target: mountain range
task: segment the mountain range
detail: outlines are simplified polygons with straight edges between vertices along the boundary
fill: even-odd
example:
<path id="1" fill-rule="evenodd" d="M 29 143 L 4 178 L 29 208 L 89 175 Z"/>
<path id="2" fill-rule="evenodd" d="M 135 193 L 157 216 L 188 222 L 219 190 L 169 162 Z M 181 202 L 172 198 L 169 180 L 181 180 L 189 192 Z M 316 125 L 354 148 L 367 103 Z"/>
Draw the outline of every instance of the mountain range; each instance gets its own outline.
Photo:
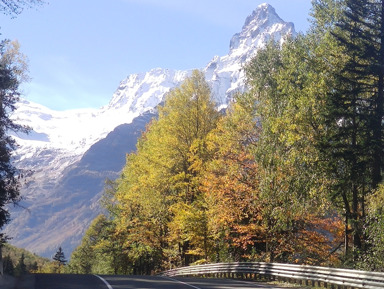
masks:
<path id="1" fill-rule="evenodd" d="M 110 100 L 109 104 L 99 109 L 55 111 L 24 99 L 19 102 L 13 118 L 19 123 L 30 126 L 32 130 L 30 134 L 13 134 L 19 146 L 15 154 L 15 162 L 17 167 L 23 170 L 24 177 L 21 191 L 23 200 L 18 207 L 12 208 L 12 220 L 4 230 L 12 239 L 9 243 L 24 248 L 42 256 L 51 257 L 60 245 L 68 257 L 75 247 L 79 245 L 82 237 L 91 222 L 102 210 L 99 203 L 106 179 L 116 179 L 124 165 L 126 154 L 134 151 L 137 140 L 145 129 L 149 121 L 156 116 L 156 107 L 161 104 L 167 92 L 180 84 L 190 75 L 192 70 L 180 71 L 160 68 L 156 68 L 144 73 L 132 74 L 122 81 Z M 236 92 L 246 91 L 244 67 L 268 41 L 273 40 L 283 43 L 287 36 L 295 35 L 294 25 L 284 21 L 277 15 L 273 7 L 267 4 L 261 4 L 247 18 L 241 31 L 233 36 L 230 42 L 228 55 L 216 56 L 202 69 L 211 88 L 213 99 L 219 109 L 227 107 Z"/>

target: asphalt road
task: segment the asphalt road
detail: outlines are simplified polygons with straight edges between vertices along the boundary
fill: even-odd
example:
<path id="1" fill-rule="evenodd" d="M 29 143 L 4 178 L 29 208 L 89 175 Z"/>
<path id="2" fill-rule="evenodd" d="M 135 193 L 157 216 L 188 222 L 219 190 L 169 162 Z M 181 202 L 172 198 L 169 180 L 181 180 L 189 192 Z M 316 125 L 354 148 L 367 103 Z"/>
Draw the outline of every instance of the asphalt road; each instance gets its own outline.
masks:
<path id="1" fill-rule="evenodd" d="M 111 276 L 81 275 L 59 274 L 37 274 L 36 277 L 35 289 L 156 289 L 230 289 L 234 288 L 238 289 L 257 288 L 283 288 L 281 287 L 276 287 L 261 283 L 257 283 L 248 281 L 221 279 L 182 278 L 176 278 L 178 279 L 153 276 Z"/>

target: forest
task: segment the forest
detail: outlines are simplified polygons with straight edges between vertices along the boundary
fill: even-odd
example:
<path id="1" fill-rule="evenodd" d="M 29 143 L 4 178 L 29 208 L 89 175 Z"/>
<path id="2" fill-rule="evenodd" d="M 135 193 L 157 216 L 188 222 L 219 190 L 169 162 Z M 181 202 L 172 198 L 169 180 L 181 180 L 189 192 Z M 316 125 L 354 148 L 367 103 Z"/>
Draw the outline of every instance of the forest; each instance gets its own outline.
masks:
<path id="1" fill-rule="evenodd" d="M 203 73 L 196 70 L 181 86 L 170 91 L 158 111 L 159 117 L 152 120 L 138 142 L 136 152 L 127 155 L 125 167 L 117 181 L 107 181 L 103 201 L 105 212 L 93 221 L 76 250 L 72 254 L 65 271 L 73 273 L 147 274 L 184 265 L 234 261 L 261 261 L 317 265 L 384 271 L 384 188 L 382 182 L 384 160 L 383 156 L 384 112 L 384 1 L 372 0 L 314 0 L 313 4 L 311 29 L 306 33 L 285 40 L 284 45 L 269 42 L 245 68 L 248 92 L 236 94 L 226 111 L 217 111 Z"/>

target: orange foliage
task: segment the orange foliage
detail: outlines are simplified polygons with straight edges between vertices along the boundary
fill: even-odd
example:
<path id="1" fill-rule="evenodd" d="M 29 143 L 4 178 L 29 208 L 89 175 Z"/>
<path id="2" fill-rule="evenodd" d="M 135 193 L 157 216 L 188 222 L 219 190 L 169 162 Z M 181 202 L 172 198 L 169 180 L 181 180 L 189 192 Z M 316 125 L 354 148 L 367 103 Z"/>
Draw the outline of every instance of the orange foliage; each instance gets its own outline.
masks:
<path id="1" fill-rule="evenodd" d="M 290 262 L 315 265 L 326 264 L 334 264 L 338 259 L 338 253 L 337 249 L 343 238 L 343 222 L 337 216 L 325 217 L 318 214 L 316 210 L 305 212 L 296 205 L 296 209 L 289 210 L 291 202 L 296 204 L 300 201 L 292 200 L 292 196 L 287 196 L 287 183 L 283 180 L 292 172 L 278 168 L 278 179 L 273 180 L 271 191 L 278 190 L 276 197 L 261 197 L 260 179 L 264 176 L 259 170 L 258 164 L 250 150 L 250 144 L 242 142 L 232 135 L 232 139 L 223 140 L 216 137 L 216 154 L 203 179 L 201 189 L 204 194 L 208 207 L 209 228 L 214 238 L 219 241 L 224 242 L 230 252 L 236 252 L 238 259 L 280 262 Z M 280 200 L 279 194 L 283 195 Z"/>

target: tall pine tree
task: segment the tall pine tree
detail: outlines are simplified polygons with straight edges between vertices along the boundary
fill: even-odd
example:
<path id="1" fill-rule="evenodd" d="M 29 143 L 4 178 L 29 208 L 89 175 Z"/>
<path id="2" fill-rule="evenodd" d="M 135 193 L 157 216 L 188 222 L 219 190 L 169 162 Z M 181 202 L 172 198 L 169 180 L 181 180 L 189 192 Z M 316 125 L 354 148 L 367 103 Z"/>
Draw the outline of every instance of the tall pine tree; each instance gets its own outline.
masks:
<path id="1" fill-rule="evenodd" d="M 328 168 L 334 179 L 333 191 L 335 195 L 340 196 L 344 204 L 347 228 L 346 249 L 348 249 L 348 233 L 352 232 L 353 246 L 355 254 L 364 247 L 364 241 L 362 227 L 365 210 L 365 197 L 375 190 L 382 179 L 383 158 L 384 76 L 384 24 L 383 20 L 384 6 L 384 0 L 344 0 L 343 14 L 334 26 L 333 35 L 338 46 L 338 55 L 342 63 L 339 70 L 335 72 L 335 85 L 329 92 L 327 99 L 327 109 L 325 114 L 326 124 L 328 128 L 320 148 L 324 154 L 324 159 L 328 159 Z"/>
<path id="2" fill-rule="evenodd" d="M 19 189 L 19 181 L 20 173 L 14 166 L 11 161 L 11 156 L 16 146 L 15 140 L 9 135 L 10 131 L 17 132 L 28 132 L 27 128 L 14 122 L 11 115 L 16 108 L 15 105 L 19 99 L 20 94 L 19 89 L 20 83 L 26 80 L 26 74 L 27 69 L 25 57 L 19 51 L 19 46 L 17 42 L 4 41 L 0 43 L 0 132 L 0 229 L 9 221 L 10 215 L 8 208 L 8 204 L 15 204 L 20 200 Z M 4 241 L 5 235 L 0 233 L 0 244 Z"/>
<path id="3" fill-rule="evenodd" d="M 61 246 L 60 246 L 57 251 L 53 257 L 53 260 L 59 264 L 60 265 L 66 265 L 67 261 L 65 257 L 64 253 Z"/>

